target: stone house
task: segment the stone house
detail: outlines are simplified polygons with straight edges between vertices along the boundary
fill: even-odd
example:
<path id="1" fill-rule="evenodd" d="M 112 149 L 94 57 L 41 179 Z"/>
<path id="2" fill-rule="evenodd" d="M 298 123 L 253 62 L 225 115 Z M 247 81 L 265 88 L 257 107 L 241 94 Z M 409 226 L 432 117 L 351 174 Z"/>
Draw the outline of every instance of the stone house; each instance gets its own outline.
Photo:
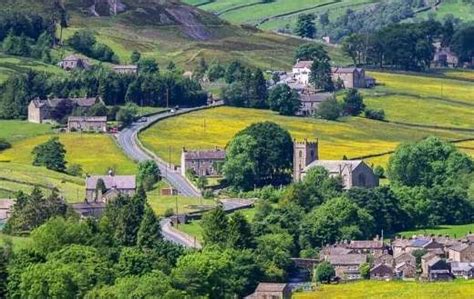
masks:
<path id="1" fill-rule="evenodd" d="M 410 279 L 414 279 L 416 276 L 417 271 L 416 269 L 416 265 L 409 262 L 403 262 L 399 264 L 396 264 L 395 267 L 394 272 L 396 277 L 405 280 Z"/>
<path id="2" fill-rule="evenodd" d="M 434 55 L 433 60 L 433 65 L 436 67 L 457 67 L 459 64 L 459 59 L 457 55 L 448 47 L 438 47 Z"/>
<path id="3" fill-rule="evenodd" d="M 333 93 L 323 92 L 313 92 L 307 89 L 305 89 L 299 93 L 301 106 L 296 115 L 303 116 L 310 116 L 315 114 L 320 104 L 325 101 L 332 97 Z"/>
<path id="4" fill-rule="evenodd" d="M 472 279 L 474 278 L 474 263 L 462 262 L 452 262 L 450 263 L 451 271 L 452 275 L 457 278 Z"/>
<path id="5" fill-rule="evenodd" d="M 244 297 L 244 299 L 291 299 L 291 289 L 289 285 L 285 283 L 259 283 L 254 293 L 248 296 Z"/>
<path id="6" fill-rule="evenodd" d="M 442 280 L 449 280 L 452 278 L 451 271 L 449 264 L 443 259 L 437 256 L 433 256 L 422 259 L 422 272 L 423 270 L 422 276 L 426 278 L 431 281 Z"/>
<path id="7" fill-rule="evenodd" d="M 318 147 L 318 141 L 308 141 L 306 138 L 302 143 L 294 140 L 293 169 L 293 180 L 297 182 L 303 179 L 307 171 L 314 167 L 319 166 L 325 168 L 332 177 L 341 177 L 344 188 L 349 189 L 353 187 L 363 187 L 370 188 L 378 186 L 379 182 L 372 169 L 361 160 L 319 160 Z"/>
<path id="8" fill-rule="evenodd" d="M 326 260 L 335 268 L 336 276 L 344 280 L 352 280 L 361 279 L 360 266 L 367 262 L 367 255 L 361 254 L 352 254 L 339 255 L 331 255 L 326 257 Z"/>
<path id="9" fill-rule="evenodd" d="M 181 175 L 186 176 L 187 171 L 193 171 L 195 175 L 200 176 L 207 176 L 205 177 L 214 176 L 218 176 L 220 175 L 218 167 L 218 164 L 224 162 L 226 153 L 225 150 L 217 148 L 213 150 L 202 150 L 190 151 L 183 148 L 181 158 Z"/>
<path id="10" fill-rule="evenodd" d="M 365 70 L 361 68 L 351 67 L 335 67 L 331 69 L 332 75 L 332 81 L 337 82 L 342 81 L 344 88 L 366 88 L 367 86 L 365 74 Z"/>
<path id="11" fill-rule="evenodd" d="M 395 260 L 393 256 L 387 253 L 384 253 L 384 254 L 377 256 L 374 257 L 374 263 L 375 265 L 384 263 L 385 264 L 390 265 L 394 265 L 395 264 Z"/>
<path id="12" fill-rule="evenodd" d="M 77 55 L 70 55 L 61 60 L 58 65 L 65 70 L 70 71 L 68 70 L 81 69 L 87 69 L 91 68 L 89 63 L 86 59 L 81 57 Z"/>
<path id="13" fill-rule="evenodd" d="M 408 264 L 416 265 L 416 259 L 411 253 L 407 252 L 403 252 L 403 253 L 394 256 L 394 260 L 395 264 L 410 263 Z"/>
<path id="14" fill-rule="evenodd" d="M 97 103 L 102 102 L 102 100 L 100 97 L 90 98 L 54 98 L 43 100 L 37 98 L 31 101 L 28 106 L 28 121 L 35 123 L 41 123 L 51 121 L 51 115 L 54 110 L 61 102 L 66 101 L 71 101 L 74 106 L 77 107 L 89 108 Z"/>
<path id="15" fill-rule="evenodd" d="M 404 252 L 411 252 L 415 250 L 419 250 L 424 249 L 428 251 L 432 251 L 442 255 L 444 248 L 443 244 L 438 243 L 434 238 L 428 237 L 416 237 L 412 239 L 396 239 L 393 243 L 392 241 L 392 246 L 393 252 L 395 256 L 400 254 Z"/>
<path id="16" fill-rule="evenodd" d="M 457 262 L 474 262 L 474 244 L 472 244 L 460 243 L 460 244 L 453 246 L 448 249 L 448 256 L 450 261 Z"/>
<path id="17" fill-rule="evenodd" d="M 0 223 L 3 222 L 4 222 L 9 218 L 11 214 L 11 210 L 15 202 L 14 200 L 10 199 L 0 199 Z"/>
<path id="18" fill-rule="evenodd" d="M 138 72 L 138 66 L 136 65 L 116 65 L 112 67 L 112 69 L 115 73 L 124 74 L 137 74 Z"/>
<path id="19" fill-rule="evenodd" d="M 373 280 L 389 280 L 393 278 L 394 274 L 394 270 L 392 266 L 387 264 L 382 263 L 377 265 L 370 269 L 370 279 Z"/>
<path id="20" fill-rule="evenodd" d="M 100 217 L 105 210 L 106 206 L 106 202 L 92 202 L 84 201 L 86 202 L 72 204 L 72 207 L 74 211 L 82 217 L 93 217 L 97 218 Z"/>
<path id="21" fill-rule="evenodd" d="M 81 131 L 92 132 L 103 133 L 107 133 L 107 117 L 105 116 L 92 117 L 88 116 L 69 116 L 68 119 L 68 132 Z"/>
<path id="22" fill-rule="evenodd" d="M 302 61 L 297 61 L 297 63 L 293 66 L 292 71 L 294 77 L 298 83 L 306 85 L 309 85 L 309 80 L 311 71 L 311 67 L 313 63 L 313 61 L 308 61 L 300 60 Z"/>
<path id="23" fill-rule="evenodd" d="M 374 240 L 354 240 L 349 243 L 347 247 L 347 248 L 352 250 L 353 253 L 368 254 L 370 254 L 374 256 L 380 256 L 384 253 L 385 247 L 383 240 L 380 240 L 376 239 Z"/>
<path id="24" fill-rule="evenodd" d="M 86 179 L 86 194 L 85 198 L 86 202 L 107 202 L 111 199 L 116 198 L 119 194 L 123 194 L 131 196 L 135 194 L 136 190 L 136 179 L 134 175 L 126 176 L 118 176 L 111 174 L 104 176 L 88 176 Z M 96 190 L 98 179 L 102 179 L 105 185 L 106 190 L 103 194 L 100 190 Z"/>

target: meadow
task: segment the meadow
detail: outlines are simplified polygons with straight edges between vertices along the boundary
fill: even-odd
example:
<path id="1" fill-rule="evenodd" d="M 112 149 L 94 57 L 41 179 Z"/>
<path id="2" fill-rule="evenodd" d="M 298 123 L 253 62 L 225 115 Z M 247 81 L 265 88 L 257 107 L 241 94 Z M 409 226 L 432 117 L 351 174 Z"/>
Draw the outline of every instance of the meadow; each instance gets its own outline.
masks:
<path id="1" fill-rule="evenodd" d="M 469 224 L 461 225 L 444 225 L 436 227 L 417 230 L 405 231 L 396 234 L 406 237 L 411 237 L 415 235 L 428 235 L 426 236 L 433 235 L 448 235 L 454 238 L 459 238 L 464 236 L 468 234 L 474 233 L 474 223 Z"/>
<path id="2" fill-rule="evenodd" d="M 0 139 L 5 139 L 9 142 L 13 142 L 24 139 L 41 135 L 52 133 L 51 125 L 45 124 L 38 124 L 30 123 L 25 121 L 13 120 L 0 120 Z"/>
<path id="3" fill-rule="evenodd" d="M 399 143 L 418 140 L 431 135 L 436 135 L 446 139 L 460 139 L 465 137 L 465 133 L 402 126 L 385 122 L 379 122 L 362 118 L 346 118 L 336 122 L 307 118 L 281 116 L 268 110 L 262 110 L 226 107 L 220 107 L 187 114 L 179 117 L 163 120 L 142 133 L 139 137 L 146 147 L 154 151 L 157 155 L 167 159 L 169 150 L 171 153 L 171 163 L 179 164 L 181 150 L 183 146 L 189 149 L 202 149 L 226 146 L 227 142 L 239 131 L 253 123 L 264 121 L 274 121 L 290 132 L 293 138 L 300 140 L 305 138 L 312 139 L 319 138 L 319 149 L 321 159 L 342 159 L 345 154 L 349 158 L 354 158 L 382 153 L 393 150 Z M 377 160 L 377 164 L 385 165 L 389 156 L 385 156 L 381 159 Z"/>
<path id="4" fill-rule="evenodd" d="M 21 73 L 26 71 L 30 69 L 37 71 L 43 71 L 49 73 L 60 74 L 65 72 L 62 69 L 54 65 L 42 63 L 40 61 L 24 57 L 20 57 L 0 54 L 0 84 L 4 81 L 11 75 L 17 73 Z"/>
<path id="5" fill-rule="evenodd" d="M 315 299 L 322 298 L 326 299 L 335 298 L 360 299 L 365 298 L 381 298 L 388 299 L 409 298 L 424 299 L 439 298 L 462 299 L 474 297 L 474 280 L 456 280 L 452 282 L 432 282 L 428 283 L 416 282 L 390 281 L 389 282 L 381 281 L 362 281 L 358 282 L 334 285 L 324 285 L 318 286 L 316 291 L 304 293 L 294 293 L 292 298 L 299 299 Z"/>

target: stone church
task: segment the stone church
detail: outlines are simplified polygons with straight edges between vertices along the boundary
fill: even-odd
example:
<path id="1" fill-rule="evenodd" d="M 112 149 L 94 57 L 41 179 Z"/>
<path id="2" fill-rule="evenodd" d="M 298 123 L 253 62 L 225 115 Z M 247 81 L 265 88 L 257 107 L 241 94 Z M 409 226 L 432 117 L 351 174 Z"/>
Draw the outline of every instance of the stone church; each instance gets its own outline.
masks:
<path id="1" fill-rule="evenodd" d="M 337 177 L 341 177 L 344 188 L 349 189 L 353 187 L 361 187 L 370 188 L 378 186 L 379 182 L 378 178 L 370 167 L 363 160 L 319 160 L 318 149 L 318 140 L 314 141 L 305 140 L 301 142 L 295 140 L 294 143 L 293 173 L 294 181 L 301 181 L 304 177 L 307 171 L 314 167 L 319 166 L 324 168 L 329 172 L 330 176 Z"/>

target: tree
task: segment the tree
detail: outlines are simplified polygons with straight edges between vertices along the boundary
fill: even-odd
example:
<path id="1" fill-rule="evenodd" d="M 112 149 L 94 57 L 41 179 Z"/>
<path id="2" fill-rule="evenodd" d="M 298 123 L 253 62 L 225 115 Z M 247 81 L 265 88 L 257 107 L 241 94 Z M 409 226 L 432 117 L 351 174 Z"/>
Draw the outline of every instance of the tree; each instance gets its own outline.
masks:
<path id="1" fill-rule="evenodd" d="M 138 61 L 138 65 L 140 73 L 149 73 L 147 74 L 154 73 L 159 73 L 159 67 L 155 59 L 151 58 L 142 58 Z"/>
<path id="2" fill-rule="evenodd" d="M 226 71 L 222 65 L 217 61 L 212 61 L 207 71 L 207 74 L 209 81 L 213 82 L 225 76 Z"/>
<path id="3" fill-rule="evenodd" d="M 126 127 L 127 126 L 131 124 L 135 119 L 138 113 L 138 107 L 136 104 L 128 102 L 125 106 L 121 107 L 116 116 L 116 120 L 122 123 L 122 126 Z"/>
<path id="4" fill-rule="evenodd" d="M 280 115 L 295 115 L 299 111 L 301 104 L 298 93 L 294 90 L 291 89 L 287 84 L 281 84 L 274 87 L 271 91 L 270 95 L 268 99 L 268 104 L 273 111 L 278 111 Z"/>
<path id="5" fill-rule="evenodd" d="M 233 214 L 229 217 L 228 226 L 228 247 L 236 249 L 240 249 L 251 248 L 253 244 L 253 240 L 252 236 L 251 227 L 247 220 L 243 214 L 239 212 Z"/>
<path id="6" fill-rule="evenodd" d="M 301 248 L 308 248 L 314 246 L 322 247 L 327 244 L 332 244 L 339 240 L 366 239 L 373 233 L 373 218 L 367 211 L 361 208 L 355 203 L 344 197 L 338 197 L 327 201 L 306 215 L 303 221 L 301 231 L 300 244 Z"/>
<path id="7" fill-rule="evenodd" d="M 71 37 L 66 40 L 66 44 L 68 45 L 75 50 L 85 55 L 90 56 L 92 55 L 92 50 L 94 45 L 97 41 L 94 35 L 91 31 L 83 30 L 79 30 L 74 33 Z"/>
<path id="8" fill-rule="evenodd" d="M 65 157 L 66 151 L 63 144 L 61 144 L 58 137 L 52 137 L 46 142 L 35 147 L 32 152 L 34 156 L 33 163 L 34 166 L 44 166 L 48 169 L 56 171 L 63 172 L 66 170 L 66 164 Z"/>
<path id="9" fill-rule="evenodd" d="M 353 33 L 348 36 L 343 40 L 342 45 L 342 49 L 344 53 L 350 57 L 353 61 L 354 65 L 358 65 L 362 63 L 363 59 L 364 51 L 366 47 L 363 36 L 359 34 Z"/>
<path id="10" fill-rule="evenodd" d="M 9 250 L 6 246 L 2 246 L 1 248 L 0 246 L 0 297 L 5 298 L 7 297 L 7 289 L 8 271 L 7 267 L 10 259 L 10 255 Z"/>
<path id="11" fill-rule="evenodd" d="M 295 61 L 300 60 L 312 60 L 316 59 L 327 58 L 329 61 L 329 57 L 326 50 L 324 49 L 322 45 L 314 43 L 307 43 L 298 47 L 295 52 Z"/>
<path id="12" fill-rule="evenodd" d="M 224 246 L 224 248 L 227 243 L 228 237 L 228 224 L 229 226 L 228 218 L 225 213 L 222 207 L 217 207 L 211 211 L 204 214 L 201 223 L 203 240 L 206 245 L 215 245 Z"/>
<path id="13" fill-rule="evenodd" d="M 329 262 L 325 261 L 321 263 L 320 263 L 315 270 L 314 277 L 317 282 L 325 282 L 330 283 L 333 277 L 335 277 L 335 269 Z"/>
<path id="14" fill-rule="evenodd" d="M 5 139 L 4 138 L 0 138 L 0 152 L 6 149 L 11 148 L 11 144 Z"/>
<path id="15" fill-rule="evenodd" d="M 362 278 L 365 279 L 370 279 L 370 264 L 368 263 L 363 263 L 359 268 L 360 273 Z"/>
<path id="16" fill-rule="evenodd" d="M 385 119 L 385 113 L 383 109 L 365 109 L 364 114 L 365 117 L 370 119 L 382 121 Z"/>
<path id="17" fill-rule="evenodd" d="M 250 107 L 255 108 L 262 108 L 266 107 L 266 101 L 268 97 L 267 84 L 262 72 L 261 69 L 257 69 L 252 76 L 251 81 L 251 85 L 250 92 L 252 97 L 250 101 Z"/>
<path id="18" fill-rule="evenodd" d="M 459 30 L 458 29 L 452 38 L 451 45 L 453 50 L 460 58 L 461 62 L 470 62 L 474 56 L 474 25 L 468 25 L 463 28 Z"/>
<path id="19" fill-rule="evenodd" d="M 311 67 L 311 71 L 309 81 L 314 85 L 316 89 L 320 89 L 326 91 L 334 91 L 334 84 L 332 80 L 332 77 L 330 61 L 328 56 L 315 57 Z"/>
<path id="20" fill-rule="evenodd" d="M 356 116 L 358 115 L 364 110 L 365 106 L 363 102 L 363 96 L 361 95 L 357 89 L 351 88 L 346 93 L 343 100 L 343 112 L 349 115 Z"/>
<path id="21" fill-rule="evenodd" d="M 398 146 L 394 153 L 390 158 L 388 168 L 388 174 L 392 182 L 399 185 L 411 186 L 420 186 L 431 187 L 436 184 L 451 183 L 459 182 L 459 178 L 464 174 L 471 173 L 474 171 L 474 165 L 472 160 L 465 154 L 457 150 L 455 146 L 444 141 L 436 137 L 430 137 L 415 143 L 406 143 Z"/>
<path id="22" fill-rule="evenodd" d="M 137 233 L 137 244 L 140 248 L 145 249 L 154 249 L 162 239 L 160 222 L 154 212 L 147 203 L 145 206 L 143 217 L 140 224 L 140 227 Z"/>
<path id="23" fill-rule="evenodd" d="M 139 184 L 142 184 L 146 191 L 148 191 L 152 189 L 155 183 L 156 184 L 161 178 L 161 173 L 159 168 L 157 164 L 154 160 L 147 160 L 139 163 L 138 168 L 137 180 Z"/>
<path id="24" fill-rule="evenodd" d="M 232 61 L 228 66 L 226 69 L 224 77 L 225 81 L 229 84 L 240 80 L 244 71 L 244 67 L 242 65 L 239 61 Z"/>
<path id="25" fill-rule="evenodd" d="M 272 233 L 263 235 L 257 238 L 257 246 L 256 251 L 258 259 L 257 262 L 261 264 L 264 270 L 267 281 L 281 281 L 286 279 L 288 271 L 291 265 L 291 257 L 294 250 L 294 242 L 292 236 L 285 232 L 281 232 L 277 233 Z"/>
<path id="26" fill-rule="evenodd" d="M 314 22 L 315 16 L 311 14 L 299 14 L 295 29 L 295 33 L 299 36 L 305 38 L 314 38 L 316 31 L 315 23 Z"/>
<path id="27" fill-rule="evenodd" d="M 336 120 L 340 117 L 342 109 L 340 105 L 335 97 L 331 97 L 325 101 L 320 104 L 316 113 L 316 116 L 327 120 Z"/>
<path id="28" fill-rule="evenodd" d="M 222 96 L 225 104 L 228 105 L 238 107 L 248 107 L 248 94 L 243 85 L 241 82 L 234 82 L 229 85 L 223 88 L 222 92 L 223 96 Z"/>
<path id="29" fill-rule="evenodd" d="M 141 58 L 141 53 L 136 50 L 134 50 L 131 55 L 130 58 L 131 63 L 135 64 L 139 62 Z"/>
<path id="30" fill-rule="evenodd" d="M 262 186 L 270 184 L 276 185 L 286 183 L 290 180 L 289 172 L 292 164 L 292 151 L 293 145 L 290 134 L 275 123 L 269 122 L 255 123 L 235 135 L 228 145 L 229 150 L 226 156 L 226 160 L 223 169 L 225 177 L 233 183 L 233 187 L 238 189 L 247 190 L 253 186 Z M 234 159 L 237 159 L 245 164 L 237 165 Z M 239 138 L 239 136 L 249 136 L 252 138 Z"/>

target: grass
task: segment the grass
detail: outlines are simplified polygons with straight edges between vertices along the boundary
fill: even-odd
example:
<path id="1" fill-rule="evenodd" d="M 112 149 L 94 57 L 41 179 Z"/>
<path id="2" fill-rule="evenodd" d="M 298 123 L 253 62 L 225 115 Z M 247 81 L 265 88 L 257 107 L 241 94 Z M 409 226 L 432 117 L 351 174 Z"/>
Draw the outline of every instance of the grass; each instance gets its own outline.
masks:
<path id="1" fill-rule="evenodd" d="M 52 132 L 51 126 L 46 124 L 36 124 L 25 121 L 11 120 L 0 120 L 0 139 L 5 139 L 10 142 L 14 142 L 20 140 L 41 135 L 47 134 Z"/>
<path id="2" fill-rule="evenodd" d="M 31 154 L 34 147 L 47 141 L 50 137 L 57 136 L 64 145 L 67 152 L 66 159 L 69 164 L 80 164 L 85 173 L 94 174 L 105 174 L 110 168 L 115 169 L 117 174 L 133 174 L 136 170 L 136 164 L 127 158 L 114 142 L 111 136 L 102 134 L 91 134 L 69 133 L 68 134 L 48 135 L 43 135 L 19 141 L 12 144 L 12 148 L 4 151 L 0 155 L 0 161 L 9 161 L 17 163 L 31 165 L 33 158 Z"/>
<path id="3" fill-rule="evenodd" d="M 65 73 L 62 69 L 56 66 L 50 64 L 46 64 L 34 59 L 22 57 L 0 54 L 0 83 L 6 80 L 8 76 L 17 73 L 21 73 L 31 69 L 38 71 L 43 71 L 48 73 L 61 74 Z"/>
<path id="4" fill-rule="evenodd" d="M 470 233 L 474 233 L 474 223 L 469 224 L 461 225 L 444 225 L 432 228 L 421 229 L 417 230 L 406 231 L 398 233 L 402 236 L 406 237 L 410 237 L 416 235 L 448 235 L 455 238 L 458 238 Z"/>
<path id="5" fill-rule="evenodd" d="M 394 298 L 410 298 L 423 299 L 440 298 L 461 299 L 474 297 L 474 280 L 456 280 L 452 282 L 432 282 L 428 283 L 416 282 L 408 282 L 392 281 L 388 282 L 376 281 L 363 281 L 351 283 L 335 285 L 323 285 L 319 287 L 317 291 L 305 293 L 294 293 L 292 298 L 298 299 L 337 298 L 359 299 L 366 298 L 382 298 L 387 299 Z"/>
<path id="6" fill-rule="evenodd" d="M 0 233 L 0 246 L 2 246 L 9 242 L 13 245 L 13 250 L 16 251 L 29 248 L 31 246 L 32 242 L 31 238 L 27 237 L 10 236 L 2 233 Z"/>
<path id="7" fill-rule="evenodd" d="M 161 181 L 153 190 L 147 193 L 148 201 L 150 205 L 157 215 L 163 216 L 168 209 L 172 209 L 176 214 L 176 204 L 178 208 L 178 214 L 185 213 L 194 212 L 200 210 L 202 207 L 207 208 L 215 206 L 216 204 L 214 200 L 199 199 L 182 196 L 162 196 L 159 191 L 163 188 L 168 187 L 168 183 Z"/>
<path id="8" fill-rule="evenodd" d="M 407 127 L 360 118 L 348 118 L 338 122 L 325 121 L 309 118 L 290 117 L 280 116 L 272 111 L 226 107 L 221 107 L 192 113 L 158 122 L 139 136 L 145 146 L 149 148 L 162 157 L 167 159 L 169 149 L 171 149 L 171 163 L 179 164 L 182 146 L 192 149 L 201 149 L 212 148 L 216 146 L 224 147 L 231 138 L 239 131 L 253 123 L 261 121 L 274 121 L 290 132 L 293 138 L 300 139 L 307 138 L 312 139 L 319 138 L 319 149 L 321 159 L 340 159 L 345 155 L 350 158 L 363 156 L 391 151 L 401 142 L 418 140 L 430 135 L 437 135 L 444 138 L 453 139 L 464 137 L 461 133 Z M 388 157 L 384 157 L 378 163 L 384 165 L 387 161 Z"/>

